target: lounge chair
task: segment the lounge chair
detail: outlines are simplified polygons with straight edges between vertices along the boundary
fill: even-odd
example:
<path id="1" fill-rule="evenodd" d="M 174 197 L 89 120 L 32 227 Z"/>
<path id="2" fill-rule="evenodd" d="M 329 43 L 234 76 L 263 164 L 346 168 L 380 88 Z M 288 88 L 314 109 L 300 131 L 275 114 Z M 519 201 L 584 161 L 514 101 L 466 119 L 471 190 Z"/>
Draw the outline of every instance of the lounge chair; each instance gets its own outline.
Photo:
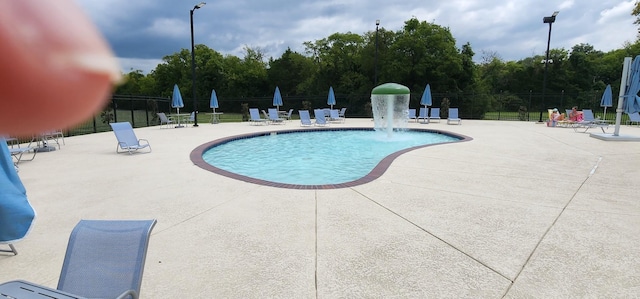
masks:
<path id="1" fill-rule="evenodd" d="M 255 124 L 253 125 L 262 124 L 268 124 L 268 119 L 265 119 L 261 118 L 259 110 L 256 108 L 250 108 L 249 110 L 250 114 L 250 118 L 249 120 L 250 124 Z"/>
<path id="2" fill-rule="evenodd" d="M 630 119 L 626 121 L 627 125 L 630 125 L 635 122 L 636 124 L 636 125 L 640 126 L 640 113 L 636 112 L 635 113 L 629 114 L 628 113 L 629 118 Z"/>
<path id="3" fill-rule="evenodd" d="M 326 118 L 330 117 L 330 110 L 332 109 L 328 108 L 324 108 L 322 109 Z"/>
<path id="4" fill-rule="evenodd" d="M 190 124 L 188 123 L 194 124 L 195 122 L 195 112 L 191 112 L 188 118 L 186 119 L 185 120 L 185 124 Z"/>
<path id="5" fill-rule="evenodd" d="M 329 119 L 330 122 L 338 122 L 342 123 L 344 122 L 344 118 L 341 118 L 339 115 L 339 110 L 330 110 L 330 114 Z"/>
<path id="6" fill-rule="evenodd" d="M 584 109 L 582 110 L 583 120 L 579 123 L 588 123 L 595 122 L 597 121 L 591 109 Z"/>
<path id="7" fill-rule="evenodd" d="M 29 147 L 13 147 L 9 148 L 10 153 L 13 159 L 14 157 L 15 161 L 14 163 L 17 165 L 18 164 L 22 161 L 31 161 L 35 158 L 37 151 L 35 147 L 27 146 Z M 27 159 L 23 159 L 23 155 L 28 152 L 32 152 L 31 158 Z"/>
<path id="8" fill-rule="evenodd" d="M 139 297 L 150 234 L 157 220 L 81 220 L 75 227 L 70 236 L 57 286 L 57 290 L 88 298 L 135 298 Z"/>
<path id="9" fill-rule="evenodd" d="M 419 114 L 418 115 L 417 120 L 418 122 L 421 118 L 423 120 L 422 123 L 428 123 L 428 108 L 424 107 L 421 107 L 419 110 Z"/>
<path id="10" fill-rule="evenodd" d="M 599 119 L 596 119 L 591 109 L 582 109 L 583 120 L 578 122 L 574 123 L 574 131 L 578 132 L 582 129 L 585 129 L 581 132 L 585 133 L 592 128 L 600 128 L 604 134 L 609 125 L 605 122 Z"/>
<path id="11" fill-rule="evenodd" d="M 168 128 L 170 125 L 174 123 L 174 122 L 173 118 L 171 118 L 167 117 L 165 113 L 157 113 L 158 116 L 160 120 L 160 125 L 162 129 L 163 124 L 164 125 Z"/>
<path id="12" fill-rule="evenodd" d="M 447 120 L 447 124 L 450 124 L 455 122 L 459 125 L 461 124 L 461 120 L 458 115 L 458 108 L 449 108 L 449 112 Z"/>
<path id="13" fill-rule="evenodd" d="M 286 120 L 290 121 L 292 117 L 292 112 L 293 114 L 294 109 L 290 109 L 286 115 L 286 117 L 285 115 Z"/>
<path id="14" fill-rule="evenodd" d="M 312 124 L 309 112 L 308 110 L 299 110 L 299 114 L 301 123 L 301 126 L 312 126 Z"/>
<path id="15" fill-rule="evenodd" d="M 118 143 L 116 150 L 117 153 L 125 152 L 125 151 L 131 154 L 135 151 L 149 147 L 149 152 L 151 152 L 151 148 L 148 140 L 144 139 L 138 139 L 135 134 L 134 130 L 129 122 L 120 122 L 116 123 L 109 123 L 117 139 Z M 119 151 L 120 148 L 123 151 Z"/>
<path id="16" fill-rule="evenodd" d="M 269 120 L 271 123 L 280 124 L 284 124 L 284 121 L 285 119 L 279 117 L 279 114 L 277 109 L 275 108 L 269 108 L 268 110 L 268 114 Z"/>
<path id="17" fill-rule="evenodd" d="M 64 145 L 65 144 L 66 144 L 64 140 L 64 135 L 62 131 L 63 130 L 51 130 L 53 131 L 48 131 L 41 134 L 41 138 L 44 142 L 45 143 L 49 143 L 46 141 L 52 141 L 56 143 L 59 149 L 61 148 L 60 146 L 59 139 L 61 139 Z"/>
<path id="18" fill-rule="evenodd" d="M 11 137 L 5 138 L 0 136 L 0 138 L 4 138 L 7 144 L 11 158 L 15 159 L 14 164 L 17 170 L 17 165 L 22 161 L 30 161 L 34 159 L 37 153 L 37 148 L 32 146 L 30 142 L 26 147 L 21 146 L 19 139 Z M 33 153 L 29 159 L 23 159 L 23 154 L 31 152 Z"/>
<path id="19" fill-rule="evenodd" d="M 417 123 L 417 114 L 416 109 L 408 109 L 408 113 L 407 116 L 408 120 L 412 120 L 412 119 L 416 121 Z"/>
<path id="20" fill-rule="evenodd" d="M 573 109 L 565 109 L 565 113 L 562 119 L 557 121 L 556 124 L 556 126 L 561 127 L 572 127 L 575 122 L 570 120 L 569 115 L 572 110 Z"/>
<path id="21" fill-rule="evenodd" d="M 546 122 L 547 127 L 554 127 L 558 126 L 558 124 L 559 120 L 555 119 L 554 118 L 554 109 L 548 109 L 548 118 Z M 555 112 L 558 112 L 556 108 Z"/>
<path id="22" fill-rule="evenodd" d="M 345 107 L 344 107 L 340 109 L 339 113 L 339 117 L 340 117 L 344 120 L 346 121 L 346 114 L 345 116 L 347 108 Z"/>
<path id="23" fill-rule="evenodd" d="M 315 125 L 318 126 L 327 126 L 328 124 L 326 120 L 325 114 L 325 110 L 323 109 L 315 109 L 314 111 L 315 121 Z"/>
<path id="24" fill-rule="evenodd" d="M 438 108 L 432 107 L 431 109 L 430 107 L 430 112 L 428 120 L 429 124 L 432 120 L 436 120 L 439 122 L 441 118 L 440 117 L 440 108 Z"/>

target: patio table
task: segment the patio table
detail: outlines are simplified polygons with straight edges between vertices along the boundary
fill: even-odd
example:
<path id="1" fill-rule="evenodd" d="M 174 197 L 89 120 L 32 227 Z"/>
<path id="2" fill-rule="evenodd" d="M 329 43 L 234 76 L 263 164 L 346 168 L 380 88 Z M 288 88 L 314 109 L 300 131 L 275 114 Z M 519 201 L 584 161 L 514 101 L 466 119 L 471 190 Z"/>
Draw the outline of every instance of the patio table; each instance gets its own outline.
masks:
<path id="1" fill-rule="evenodd" d="M 22 280 L 14 280 L 16 281 L 11 281 L 0 284 L 0 298 L 29 299 L 82 299 L 86 298 L 43 286 Z"/>
<path id="2" fill-rule="evenodd" d="M 184 124 L 185 119 L 189 119 L 187 118 L 190 117 L 190 113 L 181 113 L 179 114 L 170 114 L 169 116 L 175 119 L 177 119 L 177 123 L 175 127 L 176 128 L 181 128 L 185 126 L 181 124 L 181 120 Z"/>
<path id="3" fill-rule="evenodd" d="M 212 124 L 216 124 L 220 122 L 220 116 L 224 114 L 223 112 L 214 112 L 209 114 L 211 114 L 211 122 Z"/>

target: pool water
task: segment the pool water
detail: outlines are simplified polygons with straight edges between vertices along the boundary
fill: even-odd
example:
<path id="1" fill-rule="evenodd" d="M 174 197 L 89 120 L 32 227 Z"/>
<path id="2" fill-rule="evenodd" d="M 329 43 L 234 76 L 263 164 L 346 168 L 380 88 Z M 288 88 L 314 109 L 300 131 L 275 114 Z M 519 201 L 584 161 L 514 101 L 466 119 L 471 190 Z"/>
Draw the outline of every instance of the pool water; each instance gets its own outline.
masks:
<path id="1" fill-rule="evenodd" d="M 240 175 L 271 182 L 298 185 L 316 185 L 339 184 L 360 179 L 373 170 L 381 160 L 393 153 L 410 148 L 434 144 L 460 141 L 460 138 L 438 133 L 415 131 L 394 132 L 390 138 L 386 133 L 371 130 L 322 130 L 318 131 L 299 131 L 280 133 L 274 132 L 270 134 L 256 137 L 237 139 L 211 147 L 203 153 L 202 157 L 205 162 L 220 169 Z"/>

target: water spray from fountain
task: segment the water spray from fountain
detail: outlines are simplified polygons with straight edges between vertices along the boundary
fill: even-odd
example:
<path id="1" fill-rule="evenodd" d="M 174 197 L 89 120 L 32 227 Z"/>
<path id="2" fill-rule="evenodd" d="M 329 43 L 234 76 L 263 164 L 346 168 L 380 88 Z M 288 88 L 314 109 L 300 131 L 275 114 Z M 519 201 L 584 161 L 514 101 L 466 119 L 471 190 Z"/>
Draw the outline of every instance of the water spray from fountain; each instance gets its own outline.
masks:
<path id="1" fill-rule="evenodd" d="M 374 121 L 374 130 L 386 132 L 388 137 L 392 137 L 394 131 L 403 130 L 407 128 L 409 103 L 410 97 L 410 91 L 408 87 L 394 83 L 388 83 L 377 86 L 372 90 L 371 99 Z"/>

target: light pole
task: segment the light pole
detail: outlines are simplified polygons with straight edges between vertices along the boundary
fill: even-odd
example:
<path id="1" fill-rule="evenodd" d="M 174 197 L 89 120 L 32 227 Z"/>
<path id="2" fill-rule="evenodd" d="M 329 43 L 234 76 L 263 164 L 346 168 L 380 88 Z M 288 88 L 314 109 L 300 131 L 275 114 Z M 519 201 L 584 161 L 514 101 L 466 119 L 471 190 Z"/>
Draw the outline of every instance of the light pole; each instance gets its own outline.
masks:
<path id="1" fill-rule="evenodd" d="M 375 67 L 374 76 L 374 86 L 377 86 L 378 66 L 378 27 L 380 23 L 380 20 L 376 20 L 376 26 L 375 45 L 375 58 L 374 63 Z"/>
<path id="2" fill-rule="evenodd" d="M 195 5 L 190 11 L 191 38 L 191 56 L 192 78 L 192 88 L 193 98 L 194 112 L 194 122 L 193 126 L 198 128 L 197 115 L 198 117 L 198 112 L 196 96 L 196 82 L 195 59 L 194 35 L 193 24 L 193 17 L 194 11 L 200 8 L 206 4 L 205 2 L 201 2 Z"/>
<path id="3" fill-rule="evenodd" d="M 543 82 L 542 96 L 540 112 L 539 118 L 539 122 L 542 123 L 542 116 L 544 109 L 544 104 L 546 88 L 547 80 L 547 74 L 548 64 L 552 63 L 552 60 L 549 59 L 550 38 L 551 36 L 552 25 L 555 21 L 557 15 L 560 11 L 555 11 L 551 16 L 547 17 L 543 17 L 543 23 L 548 23 L 549 27 L 548 38 L 547 43 L 546 58 L 543 62 L 545 65 L 544 69 Z"/>

